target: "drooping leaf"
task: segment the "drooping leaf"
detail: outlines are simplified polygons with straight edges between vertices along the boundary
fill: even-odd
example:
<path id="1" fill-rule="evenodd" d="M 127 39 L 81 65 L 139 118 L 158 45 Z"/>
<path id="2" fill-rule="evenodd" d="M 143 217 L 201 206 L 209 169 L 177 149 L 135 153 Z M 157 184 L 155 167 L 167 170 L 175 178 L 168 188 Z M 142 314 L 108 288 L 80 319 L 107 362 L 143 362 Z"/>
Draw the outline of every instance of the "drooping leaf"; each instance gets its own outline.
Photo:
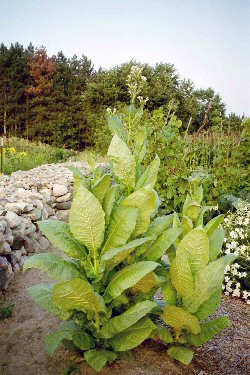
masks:
<path id="1" fill-rule="evenodd" d="M 175 359 L 184 364 L 187 365 L 192 361 L 194 354 L 194 352 L 190 349 L 186 347 L 180 346 L 172 346 L 167 350 L 168 354 L 171 358 Z"/>
<path id="2" fill-rule="evenodd" d="M 157 176 L 160 165 L 160 160 L 157 154 L 155 158 L 151 163 L 150 163 L 144 172 L 138 180 L 135 187 L 135 190 L 137 190 L 148 185 L 150 185 L 153 189 L 157 180 Z"/>
<path id="3" fill-rule="evenodd" d="M 54 288 L 53 300 L 56 305 L 64 310 L 69 311 L 73 310 L 73 309 L 84 312 L 101 313 L 106 313 L 106 307 L 104 302 L 101 296 L 95 292 L 91 285 L 87 281 L 80 279 L 75 279 L 65 282 L 56 284 Z"/>
<path id="4" fill-rule="evenodd" d="M 198 334 L 190 334 L 189 337 L 189 341 L 193 346 L 197 347 L 202 345 L 207 342 L 225 329 L 231 326 L 231 324 L 230 320 L 226 317 L 219 317 L 209 321 L 200 324 L 201 330 L 202 331 Z"/>
<path id="5" fill-rule="evenodd" d="M 180 296 L 185 297 L 189 296 L 193 292 L 194 288 L 194 282 L 190 266 L 188 259 L 185 254 L 179 253 L 178 252 L 176 256 L 173 260 L 171 264 L 170 271 L 171 280 L 175 288 Z"/>
<path id="6" fill-rule="evenodd" d="M 212 219 L 206 224 L 204 228 L 208 236 L 210 236 L 219 226 L 223 221 L 224 219 L 224 215 L 218 215 Z"/>
<path id="7" fill-rule="evenodd" d="M 221 298 L 222 290 L 220 287 L 220 289 L 211 295 L 207 300 L 202 303 L 195 314 L 199 320 L 204 320 L 206 319 L 212 314 L 216 311 L 220 304 Z"/>
<path id="8" fill-rule="evenodd" d="M 136 237 L 146 232 L 149 226 L 151 217 L 156 210 L 158 205 L 156 194 L 154 190 L 150 186 L 146 186 L 136 191 L 127 197 L 121 202 L 121 206 L 126 207 L 133 207 L 138 209 L 138 213 L 135 230 L 134 231 L 133 236 Z"/>
<path id="9" fill-rule="evenodd" d="M 134 189 L 135 185 L 135 176 L 136 164 L 135 159 L 130 150 L 124 141 L 115 134 L 110 144 L 107 155 L 109 156 L 113 164 L 114 173 L 122 183 L 123 183 L 130 189 Z"/>
<path id="10" fill-rule="evenodd" d="M 48 311 L 52 314 L 63 320 L 65 320 L 69 319 L 72 314 L 71 312 L 65 311 L 57 306 L 53 301 L 53 295 L 54 285 L 52 284 L 46 285 L 48 284 L 39 284 L 32 287 L 28 288 L 29 293 L 34 301 L 42 308 Z"/>
<path id="11" fill-rule="evenodd" d="M 92 192 L 97 199 L 102 205 L 105 196 L 107 192 L 110 187 L 111 179 L 111 175 L 105 174 L 107 175 L 102 176 L 93 186 L 92 188 Z"/>
<path id="12" fill-rule="evenodd" d="M 48 276 L 57 281 L 63 281 L 70 280 L 76 278 L 84 278 L 84 276 L 76 269 L 72 263 L 63 259 L 59 256 L 55 254 L 49 253 L 38 254 L 34 255 L 26 260 L 24 264 L 23 270 L 25 271 L 31 268 L 35 268 L 45 272 Z"/>
<path id="13" fill-rule="evenodd" d="M 111 280 L 105 292 L 106 299 L 110 299 L 109 296 L 113 298 L 117 297 L 125 290 L 131 287 L 136 284 L 139 280 L 159 266 L 159 264 L 155 262 L 147 261 L 143 261 L 128 266 L 124 268 L 117 272 Z"/>
<path id="14" fill-rule="evenodd" d="M 215 229 L 211 235 L 209 237 L 210 256 L 210 261 L 216 259 L 219 254 L 220 254 L 224 239 L 224 235 L 225 233 L 223 229 L 218 229 Z"/>
<path id="15" fill-rule="evenodd" d="M 180 307 L 174 306 L 166 306 L 163 310 L 162 318 L 164 321 L 166 323 L 172 327 L 178 332 L 179 332 L 183 329 L 185 329 L 191 332 L 196 334 L 200 332 L 200 327 L 199 322 L 196 316 L 192 315 L 191 314 Z"/>
<path id="16" fill-rule="evenodd" d="M 93 349 L 89 350 L 84 353 L 84 357 L 87 363 L 98 372 L 105 366 L 107 362 L 111 363 L 115 360 L 117 356 L 116 353 L 107 350 L 101 349 Z"/>
<path id="17" fill-rule="evenodd" d="M 151 333 L 155 328 L 154 324 L 148 317 L 144 317 L 126 330 L 114 336 L 111 340 L 111 344 L 114 350 L 117 351 L 126 351 L 135 348 L 148 338 L 150 337 Z"/>
<path id="18" fill-rule="evenodd" d="M 192 272 L 196 272 L 206 266 L 209 260 L 209 242 L 208 237 L 206 233 L 203 229 L 199 228 L 195 228 L 188 233 L 180 242 L 177 249 L 177 254 L 182 253 L 186 255 L 189 261 Z"/>
<path id="19" fill-rule="evenodd" d="M 95 347 L 95 343 L 93 337 L 89 334 L 87 332 L 80 330 L 76 330 L 72 335 L 72 340 L 73 342 L 79 349 L 84 350 L 88 350 Z"/>
<path id="20" fill-rule="evenodd" d="M 108 124 L 109 128 L 113 135 L 115 135 L 115 134 L 119 137 L 120 137 L 125 143 L 127 139 L 127 132 L 126 128 L 122 122 L 122 120 L 116 115 L 110 115 L 108 118 Z"/>
<path id="21" fill-rule="evenodd" d="M 224 260 L 225 259 L 221 258 L 209 263 L 205 268 L 197 272 L 195 282 L 194 292 L 190 295 L 183 299 L 184 307 L 191 313 L 195 313 L 202 304 L 221 288 L 222 282 L 224 278 L 224 271 L 225 265 Z"/>
<path id="22" fill-rule="evenodd" d="M 95 257 L 97 251 L 100 247 L 103 241 L 104 235 L 105 222 L 104 217 L 104 212 L 100 203 L 94 195 L 84 187 L 80 187 L 77 192 L 73 200 L 72 205 L 70 210 L 69 221 L 70 229 L 73 234 L 74 238 L 81 244 L 85 245 L 89 250 L 92 256 Z"/>
<path id="23" fill-rule="evenodd" d="M 157 261 L 160 258 L 166 253 L 169 248 L 176 240 L 179 236 L 181 234 L 182 230 L 181 228 L 172 228 L 168 229 L 160 235 L 157 239 L 150 247 L 143 257 L 147 260 Z"/>
<path id="24" fill-rule="evenodd" d="M 105 196 L 103 205 L 103 209 L 105 213 L 105 219 L 106 227 L 109 223 L 110 217 L 113 209 L 117 194 L 118 190 L 118 185 L 112 185 L 107 192 Z"/>
<path id="25" fill-rule="evenodd" d="M 155 307 L 158 305 L 155 302 L 146 300 L 147 301 L 140 302 L 130 308 L 122 314 L 115 317 L 107 321 L 102 327 L 101 332 L 102 337 L 107 339 L 112 337 L 120 332 L 125 330 L 137 322 L 151 311 Z"/>
<path id="26" fill-rule="evenodd" d="M 130 237 L 134 230 L 136 225 L 137 215 L 138 213 L 136 208 L 126 207 L 116 207 L 113 211 L 106 233 L 105 238 L 105 242 L 101 254 L 102 256 L 111 249 L 119 247 L 124 246 Z"/>
<path id="27" fill-rule="evenodd" d="M 171 333 L 167 327 L 162 326 L 162 324 L 158 324 L 157 327 L 157 329 L 155 333 L 155 337 L 159 337 L 165 344 L 168 344 L 173 342 L 173 337 Z"/>
<path id="28" fill-rule="evenodd" d="M 54 354 L 61 341 L 65 339 L 68 340 L 72 340 L 72 336 L 74 332 L 76 329 L 76 325 L 74 321 L 68 321 L 70 322 L 65 322 L 59 329 L 59 330 L 52 332 L 46 335 L 45 340 L 45 348 L 48 354 L 51 356 Z"/>
<path id="29" fill-rule="evenodd" d="M 38 222 L 39 228 L 45 236 L 46 236 L 53 246 L 65 252 L 68 256 L 73 257 L 77 259 L 82 259 L 87 257 L 86 252 L 82 246 L 75 240 L 73 235 L 68 224 L 64 222 L 55 220 L 47 220 Z"/>

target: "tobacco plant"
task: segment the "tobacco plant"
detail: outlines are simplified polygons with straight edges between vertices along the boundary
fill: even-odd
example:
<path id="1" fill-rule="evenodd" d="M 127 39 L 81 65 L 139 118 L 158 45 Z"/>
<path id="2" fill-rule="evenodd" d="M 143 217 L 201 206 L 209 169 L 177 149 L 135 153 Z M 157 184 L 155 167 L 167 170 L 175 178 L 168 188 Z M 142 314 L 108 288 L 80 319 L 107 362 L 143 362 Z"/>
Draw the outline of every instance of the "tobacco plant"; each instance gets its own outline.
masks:
<path id="1" fill-rule="evenodd" d="M 222 283 L 224 279 L 224 269 L 238 257 L 233 254 L 220 256 L 224 238 L 224 230 L 219 227 L 223 219 L 223 214 L 211 219 L 205 226 L 203 222 L 203 216 L 206 208 L 201 207 L 203 192 L 201 185 L 193 191 L 192 197 L 189 193 L 185 202 L 181 219 L 176 215 L 174 219 L 174 226 L 182 228 L 182 238 L 172 245 L 168 252 L 169 269 L 166 276 L 168 281 L 162 288 L 166 306 L 163 308 L 162 319 L 167 324 L 166 328 L 161 327 L 159 338 L 166 343 L 170 344 L 168 355 L 188 365 L 194 356 L 191 347 L 197 347 L 205 343 L 230 325 L 228 317 L 220 317 L 207 320 L 216 310 L 219 306 L 222 292 Z"/>
<path id="2" fill-rule="evenodd" d="M 96 168 L 95 173 L 89 178 L 84 177 L 78 170 L 72 169 L 75 177 L 74 196 L 69 217 L 69 224 L 54 220 L 41 221 L 38 226 L 54 246 L 60 249 L 67 255 L 67 259 L 52 253 L 34 255 L 26 261 L 24 269 L 37 268 L 43 271 L 55 281 L 52 285 L 41 284 L 28 289 L 32 297 L 40 306 L 66 321 L 59 330 L 48 334 L 45 341 L 47 352 L 52 355 L 61 341 L 70 341 L 74 347 L 82 352 L 87 363 L 98 371 L 106 364 L 125 354 L 151 336 L 155 328 L 154 317 L 159 311 L 157 303 L 152 300 L 154 292 L 165 281 L 164 277 L 158 276 L 155 272 L 161 265 L 152 259 L 160 258 L 165 251 L 177 238 L 182 230 L 178 228 L 170 228 L 173 216 L 163 217 L 152 222 L 159 205 L 159 200 L 154 187 L 159 167 L 158 156 L 141 174 L 140 163 L 143 157 L 142 143 L 134 144 L 134 156 L 122 137 L 128 141 L 128 134 L 117 116 L 109 119 L 114 135 L 108 151 L 116 181 L 100 167 Z M 146 243 L 157 239 L 163 232 L 166 238 L 164 248 L 158 249 L 157 256 L 141 259 L 142 251 L 137 254 L 138 250 Z"/>
<path id="3" fill-rule="evenodd" d="M 160 202 L 154 187 L 156 183 L 160 162 L 157 154 L 148 166 L 143 168 L 143 160 L 146 154 L 147 135 L 145 129 L 141 125 L 145 100 L 139 96 L 140 108 L 136 109 L 134 103 L 144 80 L 141 69 L 133 69 L 133 77 L 129 76 L 128 85 L 131 95 L 131 104 L 121 117 L 111 112 L 108 121 L 113 136 L 108 152 L 111 173 L 106 173 L 101 166 L 97 166 L 91 176 L 87 178 L 79 171 L 73 168 L 74 180 L 74 195 L 68 224 L 54 220 L 41 221 L 38 225 L 54 247 L 61 249 L 66 255 L 66 259 L 53 253 L 35 255 L 26 261 L 24 269 L 37 268 L 43 271 L 56 282 L 49 284 L 39 284 L 29 289 L 31 296 L 43 308 L 65 321 L 60 329 L 47 335 L 45 342 L 47 351 L 51 356 L 62 341 L 69 343 L 82 355 L 89 365 L 98 371 L 105 365 L 127 355 L 131 356 L 131 351 L 146 339 L 152 337 L 171 345 L 168 351 L 169 355 L 187 364 L 192 358 L 193 353 L 190 347 L 200 345 L 229 325 L 227 318 L 222 318 L 209 322 L 203 322 L 218 306 L 220 298 L 225 265 L 232 261 L 233 256 L 218 257 L 223 239 L 222 230 L 217 228 L 222 218 L 215 218 L 204 226 L 203 217 L 205 210 L 201 207 L 202 189 L 197 187 L 187 198 L 181 219 L 176 213 L 166 216 L 156 217 Z M 166 302 L 159 302 L 153 295 L 161 287 Z M 167 326 L 158 323 L 160 314 Z M 167 252 L 168 260 L 162 256 Z"/>

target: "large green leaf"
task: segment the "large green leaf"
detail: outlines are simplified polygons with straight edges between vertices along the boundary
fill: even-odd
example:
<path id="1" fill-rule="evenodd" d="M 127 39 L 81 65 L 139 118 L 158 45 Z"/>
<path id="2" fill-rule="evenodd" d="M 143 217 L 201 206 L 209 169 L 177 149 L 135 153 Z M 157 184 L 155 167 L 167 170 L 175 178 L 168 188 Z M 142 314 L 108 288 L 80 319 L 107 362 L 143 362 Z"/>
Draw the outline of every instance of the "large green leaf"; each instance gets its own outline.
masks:
<path id="1" fill-rule="evenodd" d="M 110 217 L 115 203 L 119 185 L 112 185 L 107 192 L 105 196 L 103 205 L 103 209 L 105 213 L 105 222 L 107 226 L 109 223 Z"/>
<path id="2" fill-rule="evenodd" d="M 220 287 L 220 289 L 211 295 L 207 300 L 203 302 L 195 314 L 199 320 L 204 320 L 206 319 L 212 314 L 216 311 L 220 304 L 221 298 L 222 290 Z"/>
<path id="3" fill-rule="evenodd" d="M 186 255 L 189 260 L 191 269 L 192 272 L 196 272 L 206 266 L 209 260 L 209 242 L 207 234 L 204 230 L 199 228 L 195 228 L 188 233 L 180 242 L 177 249 L 177 254 L 182 253 Z"/>
<path id="4" fill-rule="evenodd" d="M 135 176 L 136 164 L 135 159 L 130 150 L 126 144 L 121 138 L 116 135 L 114 135 L 109 147 L 107 155 L 109 156 L 113 164 L 114 173 L 118 178 L 123 183 L 130 189 L 134 189 L 135 185 Z"/>
<path id="5" fill-rule="evenodd" d="M 179 253 L 178 252 L 176 256 L 173 260 L 171 264 L 170 271 L 171 280 L 178 293 L 181 297 L 186 297 L 193 293 L 194 287 L 194 283 L 192 274 L 189 262 L 185 254 Z"/>
<path id="6" fill-rule="evenodd" d="M 113 211 L 112 215 L 110 219 L 110 222 L 105 235 L 105 242 L 101 254 L 102 256 L 111 249 L 123 246 L 127 242 L 134 230 L 136 225 L 137 216 L 138 212 L 136 208 L 126 207 L 116 207 Z"/>
<path id="7" fill-rule="evenodd" d="M 120 332 L 125 330 L 137 322 L 146 315 L 154 308 L 158 305 L 155 302 L 147 300 L 146 301 L 140 302 L 130 308 L 122 314 L 111 319 L 106 322 L 102 327 L 101 332 L 102 337 L 107 339 L 112 337 Z"/>
<path id="8" fill-rule="evenodd" d="M 147 237 L 146 237 L 144 238 L 137 239 L 135 240 L 130 242 L 123 246 L 116 248 L 114 248 L 109 250 L 103 255 L 102 259 L 106 261 L 106 267 L 110 270 L 113 268 L 125 259 L 133 252 L 136 247 L 140 245 L 150 241 L 152 239 Z"/>
<path id="9" fill-rule="evenodd" d="M 100 313 L 106 313 L 106 307 L 104 302 L 101 296 L 95 292 L 91 285 L 87 281 L 80 279 L 76 279 L 56 284 L 54 288 L 53 299 L 54 303 L 59 307 L 67 311 L 76 310 L 85 312 Z"/>
<path id="10" fill-rule="evenodd" d="M 38 222 L 39 228 L 45 236 L 46 236 L 53 246 L 65 252 L 68 256 L 73 257 L 77 259 L 82 259 L 87 257 L 86 251 L 84 249 L 74 238 L 73 234 L 70 230 L 69 224 L 65 223 L 61 221 L 53 220 L 42 221 Z"/>
<path id="11" fill-rule="evenodd" d="M 148 250 L 143 256 L 146 260 L 149 260 L 156 261 L 164 255 L 172 244 L 174 243 L 179 236 L 181 234 L 182 230 L 181 228 L 171 228 L 169 229 L 168 229 L 159 236 L 156 241 L 152 244 Z"/>
<path id="12" fill-rule="evenodd" d="M 53 295 L 54 285 L 52 284 L 46 285 L 48 284 L 38 284 L 34 286 L 27 289 L 32 298 L 39 306 L 48 311 L 52 314 L 63 320 L 65 320 L 69 319 L 72 314 L 71 312 L 65 311 L 60 308 L 56 306 L 52 299 L 53 299 Z"/>
<path id="13" fill-rule="evenodd" d="M 84 353 L 84 357 L 87 363 L 98 372 L 105 366 L 107 362 L 111 362 L 110 363 L 114 362 L 117 356 L 116 353 L 107 350 L 101 349 L 92 349 L 90 350 L 89 350 Z"/>
<path id="14" fill-rule="evenodd" d="M 225 233 L 223 229 L 215 229 L 213 233 L 209 236 L 210 257 L 210 261 L 216 259 L 219 254 L 220 254 L 224 239 L 224 237 Z"/>
<path id="15" fill-rule="evenodd" d="M 100 247 L 103 241 L 104 235 L 105 222 L 104 217 L 104 212 L 100 203 L 95 196 L 84 187 L 80 187 L 77 192 L 73 200 L 72 205 L 70 210 L 69 221 L 70 229 L 73 234 L 74 238 L 80 243 L 85 245 L 90 251 L 92 257 L 96 257 L 96 252 Z"/>
<path id="16" fill-rule="evenodd" d="M 188 312 L 181 308 L 176 306 L 166 306 L 163 310 L 162 318 L 164 322 L 173 327 L 176 332 L 180 333 L 182 329 L 185 329 L 191 332 L 196 334 L 200 332 L 200 327 L 199 322 L 196 316 L 192 315 Z"/>
<path id="17" fill-rule="evenodd" d="M 186 365 L 190 364 L 193 358 L 194 352 L 190 349 L 186 347 L 180 346 L 171 346 L 168 350 L 168 355 L 172 358 L 177 360 L 182 363 Z"/>
<path id="18" fill-rule="evenodd" d="M 57 331 L 52 332 L 46 335 L 45 340 L 45 348 L 48 355 L 52 356 L 55 352 L 61 341 L 66 339 L 68 340 L 72 340 L 72 334 L 75 328 L 71 327 L 68 328 L 70 329 L 64 328 L 66 329 L 61 329 Z"/>
<path id="19" fill-rule="evenodd" d="M 114 350 L 119 351 L 124 351 L 132 349 L 138 346 L 139 345 L 148 338 L 149 338 L 152 332 L 155 328 L 155 327 L 154 323 L 147 317 L 145 317 L 130 327 L 126 330 L 114 336 L 111 340 L 111 344 Z"/>
<path id="20" fill-rule="evenodd" d="M 159 264 L 155 262 L 147 261 L 142 261 L 144 262 L 139 262 L 128 266 L 124 268 L 117 272 L 111 280 L 105 292 L 106 299 L 111 300 L 110 296 L 114 298 L 118 297 L 123 291 L 131 287 L 136 284 L 139 280 L 159 266 Z"/>
<path id="21" fill-rule="evenodd" d="M 224 219 L 224 215 L 218 215 L 212 219 L 206 224 L 204 228 L 208 236 L 210 236 L 219 226 L 223 221 Z"/>
<path id="22" fill-rule="evenodd" d="M 109 260 L 110 260 L 118 255 L 120 255 L 128 250 L 134 249 L 138 246 L 142 244 L 151 240 L 152 240 L 152 237 L 144 237 L 132 241 L 123 246 L 117 248 L 113 248 L 107 251 L 102 257 L 102 259 L 106 261 Z"/>
<path id="23" fill-rule="evenodd" d="M 196 273 L 194 292 L 189 296 L 183 299 L 184 307 L 191 313 L 195 313 L 202 304 L 221 288 L 222 282 L 224 278 L 224 273 L 225 263 L 223 258 L 221 258 L 208 264 L 205 268 Z"/>
<path id="24" fill-rule="evenodd" d="M 157 196 L 155 191 L 149 185 L 136 191 L 127 197 L 121 202 L 121 206 L 126 207 L 133 207 L 138 209 L 138 213 L 135 230 L 134 231 L 133 236 L 136 237 L 146 232 L 148 229 L 152 215 L 154 214 L 158 206 Z"/>
<path id="25" fill-rule="evenodd" d="M 231 324 L 230 320 L 226 317 L 219 317 L 215 319 L 200 324 L 201 330 L 202 331 L 198 334 L 192 334 L 188 335 L 189 342 L 194 346 L 198 347 L 209 341 L 211 339 L 216 335 L 223 331 L 225 329 L 231 326 Z"/>
<path id="26" fill-rule="evenodd" d="M 111 175 L 105 174 L 107 175 L 102 176 L 92 187 L 92 192 L 97 199 L 102 205 L 105 196 L 107 192 L 110 187 L 111 179 Z"/>
<path id="27" fill-rule="evenodd" d="M 157 176 L 160 165 L 160 160 L 158 156 L 156 155 L 155 159 L 150 163 L 144 172 L 138 180 L 135 187 L 135 190 L 137 190 L 147 185 L 150 185 L 153 189 L 157 180 Z"/>
<path id="28" fill-rule="evenodd" d="M 116 115 L 110 115 L 108 118 L 108 124 L 109 128 L 113 135 L 115 135 L 115 134 L 119 137 L 120 137 L 125 143 L 127 139 L 127 132 L 126 128 L 122 122 L 122 120 Z"/>
<path id="29" fill-rule="evenodd" d="M 70 280 L 76 278 L 84 278 L 84 276 L 75 268 L 73 264 L 68 261 L 64 260 L 59 256 L 55 254 L 49 253 L 44 253 L 42 254 L 38 254 L 34 255 L 26 260 L 24 264 L 23 270 L 26 271 L 27 269 L 34 268 L 38 269 L 46 273 L 48 276 L 57 281 L 63 281 Z"/>

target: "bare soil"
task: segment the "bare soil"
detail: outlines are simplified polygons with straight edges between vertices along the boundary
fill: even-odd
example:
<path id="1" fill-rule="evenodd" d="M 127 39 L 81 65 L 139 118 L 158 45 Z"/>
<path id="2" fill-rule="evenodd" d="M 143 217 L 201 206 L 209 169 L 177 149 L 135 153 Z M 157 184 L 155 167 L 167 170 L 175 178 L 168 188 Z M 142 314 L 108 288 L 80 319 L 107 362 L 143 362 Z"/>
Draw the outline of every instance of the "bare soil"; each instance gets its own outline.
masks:
<path id="1" fill-rule="evenodd" d="M 98 374 L 103 375 L 196 375 L 245 375 L 250 374 L 250 306 L 237 299 L 223 297 L 222 303 L 216 315 L 228 315 L 233 325 L 201 348 L 196 349 L 196 355 L 191 365 L 185 366 L 169 358 L 165 347 L 149 340 L 135 350 L 135 361 L 119 361 L 107 367 Z M 74 353 L 61 346 L 52 358 L 47 355 L 44 348 L 44 337 L 48 332 L 57 328 L 61 324 L 58 320 L 37 306 L 31 299 L 26 289 L 36 284 L 50 281 L 42 273 L 36 270 L 31 270 L 24 274 L 20 274 L 11 287 L 1 298 L 1 302 L 6 306 L 10 304 L 16 304 L 12 316 L 5 320 L 0 322 L 0 375 L 60 375 L 63 369 L 72 364 Z M 80 366 L 80 375 L 95 375 L 95 371 L 84 362 Z"/>

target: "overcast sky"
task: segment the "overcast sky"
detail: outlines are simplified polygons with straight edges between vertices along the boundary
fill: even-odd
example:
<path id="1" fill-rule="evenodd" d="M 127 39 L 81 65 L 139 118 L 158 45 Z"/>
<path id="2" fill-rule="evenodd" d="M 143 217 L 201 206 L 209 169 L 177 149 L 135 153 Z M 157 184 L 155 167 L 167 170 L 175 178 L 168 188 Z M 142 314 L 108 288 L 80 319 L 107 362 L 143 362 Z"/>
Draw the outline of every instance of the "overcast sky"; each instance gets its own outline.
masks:
<path id="1" fill-rule="evenodd" d="M 223 101 L 227 104 L 227 112 L 250 115 L 250 0 L 115 0 L 0 0 L 0 41 L 9 46 L 11 42 L 21 42 L 26 48 L 30 41 L 36 46 L 45 45 L 50 56 L 62 50 L 67 57 L 84 54 L 91 59 L 97 69 L 100 66 L 107 68 L 134 59 L 140 62 L 154 65 L 159 62 L 174 63 L 181 77 L 191 79 L 195 84 L 197 88 L 204 88 L 211 87 L 222 96 Z"/>

